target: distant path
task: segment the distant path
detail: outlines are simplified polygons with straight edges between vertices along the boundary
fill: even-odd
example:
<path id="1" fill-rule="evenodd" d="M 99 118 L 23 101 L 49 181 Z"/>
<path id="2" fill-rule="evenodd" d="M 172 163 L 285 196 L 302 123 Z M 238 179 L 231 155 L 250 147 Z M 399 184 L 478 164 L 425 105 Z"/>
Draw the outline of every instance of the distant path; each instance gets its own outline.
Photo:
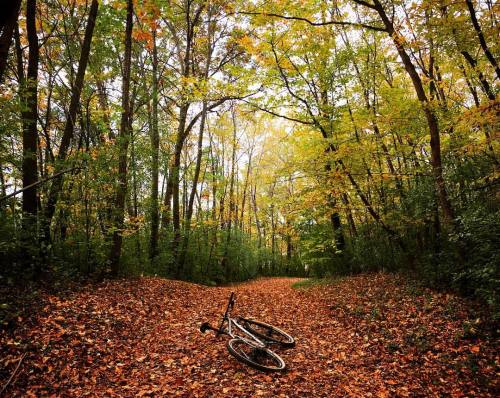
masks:
<path id="1" fill-rule="evenodd" d="M 7 396 L 126 396 L 234 397 L 441 396 L 493 396 L 498 384 L 493 363 L 499 360 L 494 346 L 479 338 L 471 339 L 463 334 L 467 320 L 467 308 L 462 301 L 447 295 L 419 291 L 397 277 L 377 274 L 346 279 L 331 286 L 316 286 L 306 290 L 290 288 L 297 279 L 285 278 L 260 279 L 230 287 L 213 288 L 157 278 L 105 282 L 96 286 L 89 286 L 68 297 L 47 296 L 43 312 L 32 319 L 23 321 L 23 328 L 17 329 L 14 335 L 4 332 L 0 336 L 0 389 L 8 378 L 23 353 L 28 352 L 17 375 L 7 390 Z M 203 321 L 218 322 L 230 291 L 236 291 L 235 314 L 250 315 L 281 327 L 297 338 L 297 348 L 280 352 L 290 370 L 284 374 L 264 374 L 244 366 L 231 357 L 225 347 L 225 338 L 214 339 L 213 334 L 202 335 L 197 329 Z"/>

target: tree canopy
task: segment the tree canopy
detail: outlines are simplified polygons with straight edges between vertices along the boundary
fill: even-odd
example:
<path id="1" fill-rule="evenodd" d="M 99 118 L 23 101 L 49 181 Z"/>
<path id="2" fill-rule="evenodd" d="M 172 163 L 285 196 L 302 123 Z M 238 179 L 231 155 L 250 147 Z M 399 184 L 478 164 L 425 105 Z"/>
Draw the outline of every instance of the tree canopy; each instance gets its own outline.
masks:
<path id="1" fill-rule="evenodd" d="M 498 186 L 499 78 L 498 5 L 489 0 L 338 0 L 274 0 L 268 1 L 174 0 L 19 0 L 11 1 L 0 25 L 0 255 L 5 278 L 38 278 L 44 275 L 125 275 L 154 274 L 214 284 L 243 280 L 260 275 L 321 276 L 379 270 L 409 270 L 430 283 L 459 290 L 497 305 L 500 253 Z"/>

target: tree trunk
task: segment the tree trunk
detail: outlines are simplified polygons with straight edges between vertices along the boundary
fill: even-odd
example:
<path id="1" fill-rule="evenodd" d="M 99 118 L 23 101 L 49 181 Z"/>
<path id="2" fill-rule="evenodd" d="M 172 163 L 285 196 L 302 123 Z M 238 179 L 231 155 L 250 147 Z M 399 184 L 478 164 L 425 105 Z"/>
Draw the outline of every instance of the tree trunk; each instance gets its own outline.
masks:
<path id="1" fill-rule="evenodd" d="M 236 134 L 237 136 L 236 118 L 234 105 L 232 111 L 233 133 L 232 146 L 231 169 L 230 181 L 229 194 L 229 216 L 227 226 L 227 237 L 221 264 L 223 269 L 226 274 L 226 279 L 229 280 L 230 275 L 229 262 L 228 264 L 229 245 L 231 240 L 231 236 L 232 220 L 235 206 L 234 197 L 235 168 L 236 158 Z"/>
<path id="2" fill-rule="evenodd" d="M 171 164 L 170 167 L 167 164 L 166 169 L 165 177 L 167 180 L 166 187 L 166 191 L 163 200 L 163 206 L 164 208 L 162 212 L 162 228 L 167 229 L 170 225 L 171 221 L 172 197 L 172 174 L 173 164 Z M 166 162 L 169 163 L 174 162 L 172 157 L 171 162 Z"/>
<path id="3" fill-rule="evenodd" d="M 477 69 L 477 60 L 472 57 L 467 51 L 463 50 L 461 53 L 464 58 L 470 66 L 472 70 L 476 73 L 481 85 L 482 90 L 489 100 L 495 100 L 496 97 L 488 81 L 484 75 L 481 71 Z"/>
<path id="4" fill-rule="evenodd" d="M 96 82 L 99 104 L 100 108 L 103 113 L 103 119 L 107 130 L 107 134 L 109 139 L 114 139 L 115 137 L 111 127 L 111 123 L 109 115 L 109 109 L 108 98 L 105 85 L 103 81 L 98 78 Z M 100 141 L 104 143 L 104 136 L 101 132 Z"/>
<path id="5" fill-rule="evenodd" d="M 174 234 L 172 245 L 172 252 L 176 267 L 176 276 L 180 277 L 182 271 L 178 262 L 179 250 L 179 246 L 181 241 L 180 218 L 180 174 L 181 156 L 186 136 L 185 135 L 185 128 L 189 104 L 182 104 L 179 113 L 179 123 L 176 142 L 174 152 L 173 164 L 170 173 L 170 179 L 172 190 L 172 219 Z"/>
<path id="6" fill-rule="evenodd" d="M 186 215 L 186 227 L 189 228 L 193 212 L 194 201 L 197 190 L 197 186 L 201 169 L 201 165 L 203 150 L 203 137 L 206 119 L 207 109 L 207 102 L 203 101 L 202 115 L 200 120 L 199 133 L 197 145 L 197 155 L 196 159 L 195 170 L 193 178 L 193 187 L 190 193 Z"/>
<path id="7" fill-rule="evenodd" d="M 474 6 L 471 0 L 465 0 L 470 14 L 471 20 L 479 40 L 482 49 L 486 57 L 489 61 L 493 67 L 497 76 L 500 80 L 500 69 L 498 65 L 496 60 L 488 47 L 484 36 L 475 12 Z"/>
<path id="8" fill-rule="evenodd" d="M 335 245 L 337 250 L 342 251 L 345 247 L 345 240 L 341 222 L 340 214 L 338 212 L 335 208 L 337 201 L 335 197 L 331 194 L 329 194 L 327 199 L 329 207 L 332 209 L 332 213 L 330 217 Z M 327 93 L 325 90 L 321 90 L 321 95 L 322 107 L 326 108 L 329 106 Z M 322 128 L 321 131 L 323 138 L 328 139 L 332 139 L 332 132 L 326 130 Z M 325 167 L 326 175 L 329 175 L 332 170 L 331 162 L 327 161 Z M 335 147 L 332 145 L 328 145 L 325 152 L 335 152 Z M 322 111 L 322 115 L 327 121 L 328 117 L 326 112 Z"/>
<path id="9" fill-rule="evenodd" d="M 125 37 L 125 49 L 122 86 L 122 108 L 120 130 L 118 139 L 119 153 L 118 182 L 116 192 L 114 214 L 113 213 L 114 228 L 112 245 L 109 256 L 109 261 L 111 265 L 111 271 L 113 275 L 117 275 L 120 268 L 120 261 L 122 242 L 122 231 L 124 223 L 124 217 L 125 203 L 127 188 L 127 155 L 130 136 L 130 103 L 129 99 L 131 67 L 132 33 L 133 23 L 133 0 L 127 0 L 127 11 Z"/>
<path id="10" fill-rule="evenodd" d="M 350 229 L 352 239 L 353 238 L 357 236 L 357 231 L 353 216 L 351 210 L 349 201 L 348 197 L 346 193 L 342 193 L 342 203 L 343 203 L 345 207 L 346 216 Z"/>
<path id="11" fill-rule="evenodd" d="M 14 32 L 18 20 L 21 3 L 21 0 L 11 0 L 3 4 L 3 12 L 0 17 L 0 29 L 1 33 L 0 38 L 0 85 L 2 82 L 7 63 L 9 51 L 11 45 Z"/>
<path id="12" fill-rule="evenodd" d="M 376 222 L 380 225 L 383 230 L 387 232 L 390 237 L 394 239 L 401 249 L 405 250 L 405 246 L 403 242 L 395 231 L 386 224 L 382 219 L 378 213 L 373 207 L 366 195 L 362 191 L 359 185 L 347 168 L 343 162 L 340 159 L 339 162 L 342 168 L 359 197 L 365 206 L 365 207 L 368 212 Z"/>
<path id="13" fill-rule="evenodd" d="M 152 104 L 151 127 L 152 174 L 151 193 L 151 208 L 150 212 L 151 222 L 151 230 L 149 254 L 150 259 L 154 259 L 158 254 L 158 234 L 159 226 L 158 191 L 159 167 L 159 142 L 158 119 L 158 64 L 156 38 L 156 27 L 153 30 L 153 52 L 152 69 Z"/>
<path id="14" fill-rule="evenodd" d="M 22 139 L 23 143 L 22 175 L 23 189 L 23 199 L 22 203 L 23 219 L 23 227 L 28 237 L 34 232 L 33 228 L 36 221 L 37 211 L 37 191 L 36 186 L 26 189 L 37 181 L 37 158 L 38 136 L 37 132 L 38 102 L 37 96 L 38 80 L 39 47 L 36 26 L 36 0 L 27 0 L 26 7 L 26 25 L 29 51 L 28 64 L 26 79 L 22 78 L 21 86 L 23 93 L 21 97 L 23 102 L 22 107 L 23 135 Z M 21 64 L 22 69 L 22 59 Z"/>
<path id="15" fill-rule="evenodd" d="M 91 44 L 96 19 L 98 10 L 98 0 L 92 0 L 89 14 L 77 72 L 72 92 L 68 114 L 63 135 L 56 160 L 54 173 L 59 172 L 64 166 L 63 162 L 66 158 L 69 147 L 74 134 L 74 127 L 84 81 L 85 72 L 89 59 Z M 49 191 L 44 217 L 44 239 L 50 242 L 50 226 L 55 210 L 59 194 L 63 185 L 63 177 L 61 174 L 61 178 L 54 180 Z"/>
<path id="16" fill-rule="evenodd" d="M 240 223 L 239 228 L 243 230 L 244 214 L 246 201 L 247 191 L 250 175 L 252 165 L 253 147 L 252 147 L 250 151 L 246 174 L 245 181 L 243 188 L 242 197 L 242 201 L 240 219 Z"/>
<path id="17" fill-rule="evenodd" d="M 394 28 L 393 22 L 389 18 L 379 0 L 374 0 L 375 10 L 377 11 L 383 22 L 388 34 L 392 39 L 405 68 L 412 81 L 417 97 L 423 108 L 431 137 L 430 141 L 431 151 L 431 162 L 435 185 L 440 204 L 442 209 L 445 223 L 454 229 L 454 212 L 447 192 L 442 170 L 440 139 L 438 121 L 434 111 L 426 96 L 422 82 L 418 73 L 397 34 Z"/>
<path id="18" fill-rule="evenodd" d="M 202 117 L 201 115 L 197 147 L 197 152 L 195 170 L 192 183 L 193 185 L 189 196 L 187 208 L 185 215 L 184 235 L 182 247 L 179 254 L 178 265 L 180 269 L 184 269 L 186 253 L 188 248 L 192 217 L 194 204 L 201 167 L 202 156 L 203 152 L 203 136 L 205 125 L 207 110 L 207 102 L 203 100 Z"/>

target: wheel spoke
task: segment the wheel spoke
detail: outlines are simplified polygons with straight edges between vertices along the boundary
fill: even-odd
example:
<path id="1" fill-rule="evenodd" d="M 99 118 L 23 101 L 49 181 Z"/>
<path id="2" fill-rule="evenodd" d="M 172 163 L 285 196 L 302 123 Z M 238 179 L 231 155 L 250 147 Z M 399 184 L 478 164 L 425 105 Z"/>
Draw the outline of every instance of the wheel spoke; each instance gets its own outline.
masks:
<path id="1" fill-rule="evenodd" d="M 290 347 L 294 346 L 295 342 L 291 336 L 277 328 L 271 325 L 266 324 L 266 323 L 249 319 L 246 319 L 244 325 L 247 330 L 254 334 L 258 337 L 262 338 L 270 342 L 278 343 L 284 346 Z"/>
<path id="2" fill-rule="evenodd" d="M 272 371 L 283 370 L 285 367 L 285 363 L 278 355 L 266 348 L 255 347 L 244 340 L 237 338 L 228 341 L 228 351 L 239 360 L 247 364 L 260 370 Z"/>

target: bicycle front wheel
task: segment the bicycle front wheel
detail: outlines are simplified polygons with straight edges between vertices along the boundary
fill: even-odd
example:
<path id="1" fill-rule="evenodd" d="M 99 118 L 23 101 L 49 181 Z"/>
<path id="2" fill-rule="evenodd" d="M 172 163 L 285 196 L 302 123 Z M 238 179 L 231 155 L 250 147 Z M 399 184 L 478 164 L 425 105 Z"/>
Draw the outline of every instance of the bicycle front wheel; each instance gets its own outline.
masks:
<path id="1" fill-rule="evenodd" d="M 266 348 L 256 347 L 239 338 L 230 339 L 227 344 L 228 351 L 239 361 L 261 371 L 284 371 L 286 366 L 282 358 L 277 355 L 277 354 Z"/>
<path id="2" fill-rule="evenodd" d="M 295 342 L 294 338 L 287 333 L 280 329 L 274 326 L 265 323 L 260 321 L 249 319 L 242 318 L 243 325 L 246 329 L 257 337 L 262 339 L 265 341 L 278 344 L 284 347 L 295 347 Z"/>

